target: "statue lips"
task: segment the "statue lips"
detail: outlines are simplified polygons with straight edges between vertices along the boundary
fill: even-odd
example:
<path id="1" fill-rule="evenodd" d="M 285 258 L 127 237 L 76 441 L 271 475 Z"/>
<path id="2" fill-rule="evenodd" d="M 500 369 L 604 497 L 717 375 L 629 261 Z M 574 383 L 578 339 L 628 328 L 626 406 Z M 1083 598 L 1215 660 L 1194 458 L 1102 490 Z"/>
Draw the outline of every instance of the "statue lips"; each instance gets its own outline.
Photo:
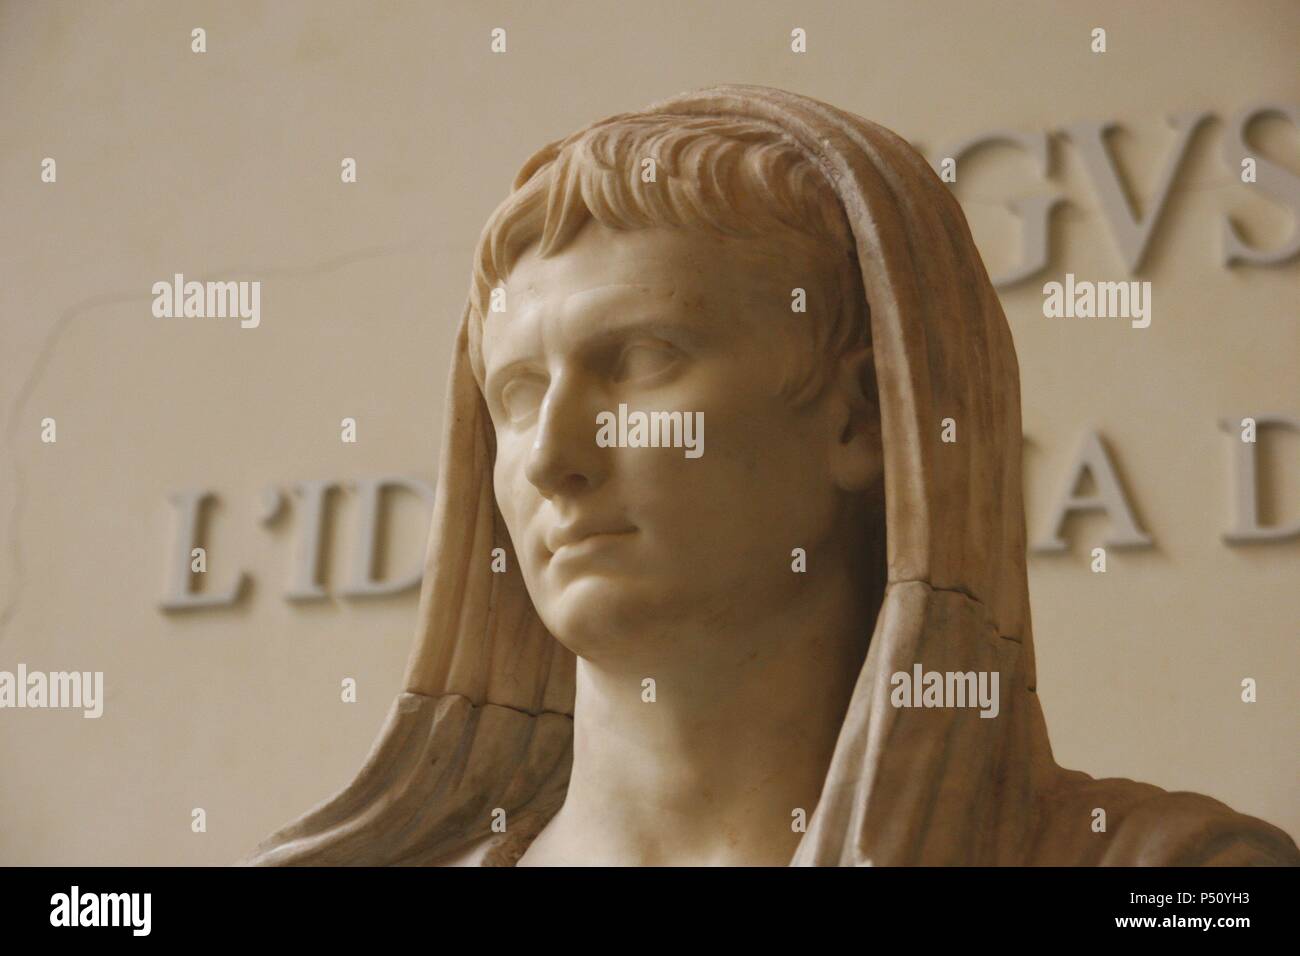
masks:
<path id="1" fill-rule="evenodd" d="M 619 527 L 613 524 L 580 520 L 558 527 L 545 536 L 545 547 L 554 556 L 563 550 L 567 557 L 583 554 L 626 535 L 633 533 L 638 529 L 632 526 Z"/>

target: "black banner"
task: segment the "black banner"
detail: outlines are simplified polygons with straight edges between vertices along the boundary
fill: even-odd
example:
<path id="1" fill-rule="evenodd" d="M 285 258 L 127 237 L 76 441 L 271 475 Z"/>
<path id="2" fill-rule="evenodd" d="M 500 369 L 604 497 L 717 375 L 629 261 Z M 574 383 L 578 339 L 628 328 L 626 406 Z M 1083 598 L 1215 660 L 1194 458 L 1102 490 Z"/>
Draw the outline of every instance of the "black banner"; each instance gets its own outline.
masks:
<path id="1" fill-rule="evenodd" d="M 911 936 L 918 945 L 949 938 L 994 940 L 1031 931 L 1041 940 L 1105 937 L 1185 941 L 1194 936 L 1228 943 L 1243 933 L 1278 932 L 1291 924 L 1295 874 L 1281 869 L 673 869 L 480 869 L 10 868 L 1 870 L 0 912 L 7 940 L 76 934 L 80 943 L 108 940 L 241 941 L 337 944 L 348 939 L 436 946 L 460 939 L 461 945 L 554 942 L 556 933 L 579 936 L 600 925 L 603 939 L 627 946 L 685 944 L 707 934 L 771 942 L 768 933 L 794 932 L 810 944 L 825 931 L 861 941 Z"/>

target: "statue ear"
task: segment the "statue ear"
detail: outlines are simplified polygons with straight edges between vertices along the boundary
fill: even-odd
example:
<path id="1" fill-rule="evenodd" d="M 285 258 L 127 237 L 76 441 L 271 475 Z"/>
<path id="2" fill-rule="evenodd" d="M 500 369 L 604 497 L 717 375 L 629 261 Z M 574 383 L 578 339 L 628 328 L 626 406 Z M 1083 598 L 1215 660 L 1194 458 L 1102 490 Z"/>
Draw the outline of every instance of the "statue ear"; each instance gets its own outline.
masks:
<path id="1" fill-rule="evenodd" d="M 831 409 L 832 443 L 829 456 L 833 481 L 844 491 L 863 492 L 876 484 L 883 471 L 883 453 L 873 348 L 866 346 L 845 353 L 840 359 L 834 374 L 829 396 Z"/>

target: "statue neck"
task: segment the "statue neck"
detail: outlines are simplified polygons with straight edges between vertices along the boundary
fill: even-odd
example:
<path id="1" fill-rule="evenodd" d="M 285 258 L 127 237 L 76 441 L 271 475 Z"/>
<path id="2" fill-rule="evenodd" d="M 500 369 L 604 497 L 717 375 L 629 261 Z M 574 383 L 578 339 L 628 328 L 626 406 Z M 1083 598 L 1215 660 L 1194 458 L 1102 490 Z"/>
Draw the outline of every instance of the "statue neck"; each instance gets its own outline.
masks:
<path id="1" fill-rule="evenodd" d="M 628 644 L 643 651 L 638 663 L 578 660 L 574 725 L 574 761 L 566 802 L 524 854 L 520 865 L 786 865 L 815 806 L 869 641 L 875 606 L 848 573 L 809 575 L 800 600 L 781 613 L 689 635 L 640 635 Z"/>

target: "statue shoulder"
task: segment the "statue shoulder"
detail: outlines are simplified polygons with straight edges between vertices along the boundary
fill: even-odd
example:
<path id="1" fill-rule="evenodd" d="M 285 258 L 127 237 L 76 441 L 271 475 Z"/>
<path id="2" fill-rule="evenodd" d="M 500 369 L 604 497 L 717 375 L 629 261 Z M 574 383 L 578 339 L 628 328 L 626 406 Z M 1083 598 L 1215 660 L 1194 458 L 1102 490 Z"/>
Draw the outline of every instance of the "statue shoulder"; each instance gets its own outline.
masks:
<path id="1" fill-rule="evenodd" d="M 1034 862 L 1049 865 L 1170 866 L 1300 866 L 1300 850 L 1288 833 L 1258 818 L 1243 814 L 1208 796 L 1185 791 L 1169 792 L 1149 784 L 1121 778 L 1096 779 L 1074 771 L 1064 771 L 1061 783 L 1046 798 L 1034 853 Z"/>

